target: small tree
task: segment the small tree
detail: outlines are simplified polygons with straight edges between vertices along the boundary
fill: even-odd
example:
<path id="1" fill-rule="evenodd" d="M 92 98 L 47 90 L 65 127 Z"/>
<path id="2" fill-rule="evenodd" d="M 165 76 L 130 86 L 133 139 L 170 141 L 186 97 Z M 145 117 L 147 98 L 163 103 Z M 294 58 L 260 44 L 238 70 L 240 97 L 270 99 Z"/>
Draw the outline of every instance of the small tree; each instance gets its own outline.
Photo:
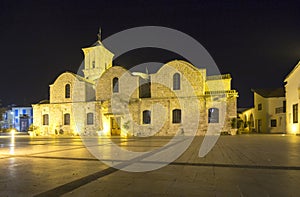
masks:
<path id="1" fill-rule="evenodd" d="M 130 128 L 130 121 L 126 121 L 123 125 L 123 127 L 126 131 L 127 130 Z"/>
<path id="2" fill-rule="evenodd" d="M 247 128 L 248 126 L 248 122 L 245 121 L 244 124 L 244 128 Z"/>
<path id="3" fill-rule="evenodd" d="M 231 127 L 232 129 L 236 129 L 237 127 L 237 118 L 232 118 L 231 121 Z"/>
<path id="4" fill-rule="evenodd" d="M 3 119 L 3 115 L 6 111 L 6 108 L 2 107 L 2 103 L 0 98 L 0 129 L 2 132 L 3 122 L 4 124 Z"/>
<path id="5" fill-rule="evenodd" d="M 4 107 L 2 107 L 2 102 L 0 98 L 0 121 L 3 121 L 3 115 L 6 111 L 6 108 Z"/>
<path id="6" fill-rule="evenodd" d="M 237 128 L 241 128 L 244 122 L 242 119 L 238 119 L 237 122 Z"/>

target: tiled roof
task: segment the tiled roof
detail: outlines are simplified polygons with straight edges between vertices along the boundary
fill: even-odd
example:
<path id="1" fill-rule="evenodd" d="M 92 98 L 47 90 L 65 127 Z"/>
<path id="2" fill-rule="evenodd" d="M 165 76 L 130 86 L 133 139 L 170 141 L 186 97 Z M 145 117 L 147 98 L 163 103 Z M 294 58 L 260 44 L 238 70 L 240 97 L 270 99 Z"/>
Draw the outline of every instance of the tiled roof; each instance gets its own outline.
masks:
<path id="1" fill-rule="evenodd" d="M 71 74 L 75 77 L 80 81 L 86 82 L 87 83 L 94 84 L 94 82 L 84 78 L 78 75 L 68 71 L 65 72 Z"/>
<path id="2" fill-rule="evenodd" d="M 103 45 L 101 41 L 97 40 L 94 44 L 91 45 L 91 47 Z"/>
<path id="3" fill-rule="evenodd" d="M 300 60 L 295 67 L 293 69 L 286 77 L 284 81 L 286 82 L 289 77 L 293 74 L 295 70 L 297 70 L 300 65 Z"/>
<path id="4" fill-rule="evenodd" d="M 266 89 L 251 89 L 253 93 L 254 92 L 258 94 L 263 97 L 267 98 L 274 97 L 285 97 L 285 92 L 284 88 L 270 88 Z"/>

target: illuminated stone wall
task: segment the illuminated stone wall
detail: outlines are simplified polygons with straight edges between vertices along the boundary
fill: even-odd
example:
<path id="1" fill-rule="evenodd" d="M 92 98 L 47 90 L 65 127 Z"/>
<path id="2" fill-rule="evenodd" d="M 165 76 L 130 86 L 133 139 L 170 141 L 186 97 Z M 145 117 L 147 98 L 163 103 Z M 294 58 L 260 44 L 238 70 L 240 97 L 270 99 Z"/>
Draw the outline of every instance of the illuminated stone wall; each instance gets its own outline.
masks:
<path id="1" fill-rule="evenodd" d="M 204 91 L 214 91 L 221 90 L 225 91 L 227 90 L 231 90 L 231 79 L 232 79 L 230 75 L 228 74 L 224 74 L 226 75 L 220 75 L 208 76 L 206 82 L 206 90 Z"/>
<path id="2" fill-rule="evenodd" d="M 58 103 L 79 102 L 83 102 L 90 101 L 95 99 L 95 91 L 93 87 L 94 83 L 87 80 L 79 76 L 69 72 L 64 72 L 66 73 L 61 74 L 50 87 L 50 103 Z M 68 83 L 70 86 L 70 97 L 66 99 L 65 91 L 65 87 Z"/>
<path id="3" fill-rule="evenodd" d="M 112 119 L 116 118 L 120 119 L 120 136 L 174 135 L 178 132 L 182 132 L 186 135 L 194 135 L 193 131 L 200 135 L 204 135 L 208 127 L 208 109 L 212 107 L 221 107 L 225 104 L 221 111 L 222 113 L 227 111 L 225 122 L 213 123 L 209 125 L 219 126 L 221 130 L 230 132 L 230 119 L 236 116 L 236 103 L 237 93 L 231 89 L 231 79 L 230 75 L 225 75 L 206 77 L 206 69 L 199 69 L 187 62 L 179 60 L 175 60 L 167 63 L 159 69 L 157 73 L 148 75 L 144 73 L 133 73 L 119 66 L 111 66 L 113 54 L 103 47 L 101 42 L 97 41 L 93 46 L 83 49 L 85 56 L 83 72 L 84 72 L 84 77 L 68 72 L 61 74 L 50 87 L 50 103 L 41 103 L 33 105 L 34 115 L 34 125 L 38 134 L 43 135 L 53 135 L 57 134 L 70 135 L 75 135 L 79 133 L 89 135 L 111 135 Z M 141 82 L 148 82 L 151 81 L 150 85 L 151 95 L 145 94 L 140 94 L 141 88 L 139 88 Z M 173 123 L 172 118 L 172 111 L 176 109 L 181 109 L 181 123 Z M 151 110 L 151 124 L 143 123 L 143 111 Z M 87 125 L 87 113 L 94 113 L 94 120 L 92 125 Z M 70 125 L 64 125 L 64 114 L 69 113 L 71 120 Z M 175 75 L 180 78 L 180 84 L 178 88 L 174 88 L 173 80 Z M 49 114 L 49 125 L 43 125 L 43 114 Z M 70 84 L 70 98 L 66 98 L 66 84 Z M 118 90 L 114 92 L 113 88 L 114 78 L 118 80 Z M 149 95 L 144 97 L 140 95 Z"/>
<path id="4" fill-rule="evenodd" d="M 99 100 L 109 100 L 113 95 L 116 96 L 123 97 L 127 95 L 128 95 L 132 98 L 138 98 L 138 77 L 136 76 L 132 76 L 130 72 L 123 68 L 119 66 L 115 66 L 107 70 L 103 74 L 99 79 L 96 85 L 96 99 Z M 118 86 L 119 84 L 118 92 L 113 93 L 113 80 L 114 78 L 118 78 Z M 127 97 L 123 99 L 130 99 Z"/>
<path id="5" fill-rule="evenodd" d="M 49 104 L 37 104 L 33 105 L 34 115 L 33 113 L 35 130 L 36 134 L 41 135 L 76 135 L 80 132 L 87 135 L 96 135 L 100 130 L 100 122 L 98 114 L 96 112 L 96 102 L 87 102 L 85 103 L 67 103 L 61 104 L 63 103 Z M 87 124 L 87 113 L 94 113 L 94 121 L 93 119 L 94 124 L 90 125 Z M 70 125 L 64 125 L 64 114 L 70 114 Z M 43 117 L 46 113 L 49 116 L 48 125 L 43 125 Z"/>
<path id="6" fill-rule="evenodd" d="M 187 62 L 178 60 L 173 61 L 169 62 L 159 69 L 157 73 L 151 75 L 151 81 L 155 83 L 155 86 L 152 87 L 152 94 L 153 98 L 173 97 L 175 92 L 177 97 L 201 96 L 205 95 L 204 94 L 205 74 L 205 69 L 198 69 L 193 66 Z M 179 90 L 173 90 L 173 77 L 176 72 L 180 75 L 180 86 L 181 86 Z"/>
<path id="7" fill-rule="evenodd" d="M 69 72 L 64 72 L 66 73 L 61 74 L 50 87 L 50 102 L 45 104 L 37 104 L 33 105 L 33 115 L 35 130 L 36 134 L 41 135 L 53 135 L 57 134 L 70 135 L 78 134 L 79 132 L 90 133 L 99 131 L 99 123 L 98 116 L 95 109 L 95 92 L 93 83 L 79 76 Z M 87 125 L 87 113 L 90 112 L 94 114 L 94 125 Z M 64 125 L 64 114 L 70 114 L 70 125 Z M 68 83 L 70 86 L 70 94 L 69 98 L 66 98 L 66 92 L 65 87 Z M 48 114 L 48 124 L 46 125 L 43 124 L 43 115 Z"/>
<path id="8" fill-rule="evenodd" d="M 85 48 L 82 49 L 84 53 L 85 58 L 84 59 L 84 67 L 83 71 L 84 73 L 84 77 L 89 80 L 95 81 L 96 80 L 102 75 L 105 70 L 111 67 L 112 67 L 112 63 L 113 53 L 112 53 L 107 49 L 106 49 L 100 41 L 97 41 L 93 46 Z"/>
<path id="9" fill-rule="evenodd" d="M 230 123 L 232 118 L 236 117 L 236 103 L 237 93 L 225 93 L 231 89 L 222 90 L 221 86 L 210 88 L 214 91 L 221 91 L 212 95 L 205 93 L 206 77 L 206 69 L 198 69 L 186 62 L 175 60 L 166 64 L 156 73 L 150 74 L 151 84 L 151 98 L 139 98 L 138 88 L 139 84 L 138 76 L 134 76 L 125 69 L 120 67 L 113 67 L 105 72 L 99 80 L 96 86 L 96 101 L 104 101 L 102 105 L 104 115 L 102 115 L 103 122 L 102 128 L 106 127 L 108 131 L 104 132 L 109 134 L 110 127 L 109 118 L 115 115 L 121 117 L 121 125 L 122 135 L 148 136 L 151 135 L 173 135 L 183 130 L 187 134 L 192 134 L 192 128 L 196 128 L 198 135 L 204 135 L 208 127 L 208 108 L 225 105 L 223 111 L 225 122 L 215 123 L 210 124 L 218 124 L 221 129 L 230 133 L 231 125 Z M 182 109 L 182 123 L 172 123 L 172 111 L 175 109 Z M 173 90 L 173 77 L 175 73 L 180 74 L 180 90 Z M 143 124 L 143 111 L 151 110 L 151 124 Z M 119 78 L 119 93 L 113 93 L 113 78 Z M 232 80 L 226 77 L 224 86 L 229 87 L 228 83 Z M 183 128 L 182 125 L 190 125 L 187 127 Z M 223 80 L 218 78 L 218 83 Z M 191 121 L 196 117 L 196 121 Z M 123 125 L 127 126 L 126 130 Z"/>

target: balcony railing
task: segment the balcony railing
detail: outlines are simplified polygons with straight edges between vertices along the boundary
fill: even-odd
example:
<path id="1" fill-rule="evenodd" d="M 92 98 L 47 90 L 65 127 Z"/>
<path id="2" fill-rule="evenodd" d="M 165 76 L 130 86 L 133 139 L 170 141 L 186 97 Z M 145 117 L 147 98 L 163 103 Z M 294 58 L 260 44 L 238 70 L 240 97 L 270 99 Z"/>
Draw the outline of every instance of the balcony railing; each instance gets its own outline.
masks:
<path id="1" fill-rule="evenodd" d="M 237 95 L 237 94 L 236 90 L 227 90 L 225 91 L 205 91 L 205 95 L 217 95 L 226 94 L 231 95 L 229 94 L 233 95 L 231 94 L 236 95 Z"/>
<path id="2" fill-rule="evenodd" d="M 217 75 L 207 76 L 206 79 L 208 80 L 212 80 L 227 79 L 231 79 L 231 75 L 229 74 L 225 74 L 221 75 Z"/>

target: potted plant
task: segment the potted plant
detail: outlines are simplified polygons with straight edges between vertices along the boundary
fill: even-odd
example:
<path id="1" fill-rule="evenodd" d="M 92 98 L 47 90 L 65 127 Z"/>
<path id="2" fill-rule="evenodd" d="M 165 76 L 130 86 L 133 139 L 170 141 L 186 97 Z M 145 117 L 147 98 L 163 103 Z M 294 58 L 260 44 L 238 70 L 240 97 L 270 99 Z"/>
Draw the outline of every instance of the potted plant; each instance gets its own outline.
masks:
<path id="1" fill-rule="evenodd" d="M 230 134 L 232 135 L 236 135 L 237 131 L 237 125 L 238 127 L 237 123 L 238 123 L 236 116 L 235 118 L 232 118 L 231 121 L 231 125 Z"/>

